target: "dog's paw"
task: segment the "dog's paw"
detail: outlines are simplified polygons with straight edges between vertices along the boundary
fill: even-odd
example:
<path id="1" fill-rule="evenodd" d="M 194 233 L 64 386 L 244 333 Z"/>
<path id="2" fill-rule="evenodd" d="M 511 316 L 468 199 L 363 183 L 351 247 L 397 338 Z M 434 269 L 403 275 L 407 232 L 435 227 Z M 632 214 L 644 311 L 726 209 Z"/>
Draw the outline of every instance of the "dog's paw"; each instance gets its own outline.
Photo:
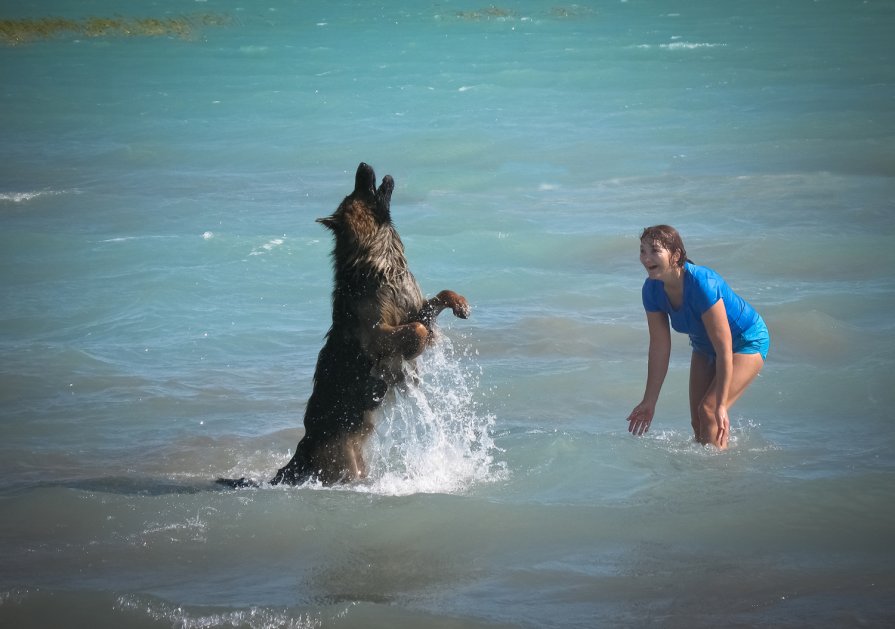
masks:
<path id="1" fill-rule="evenodd" d="M 464 319 L 468 319 L 471 313 L 471 307 L 465 299 L 461 295 L 460 299 L 463 300 L 451 308 L 456 317 Z"/>
<path id="2" fill-rule="evenodd" d="M 439 300 L 447 307 L 451 308 L 454 315 L 459 318 L 468 319 L 471 313 L 471 308 L 466 299 L 462 296 L 453 291 L 447 290 L 443 290 L 438 295 Z"/>

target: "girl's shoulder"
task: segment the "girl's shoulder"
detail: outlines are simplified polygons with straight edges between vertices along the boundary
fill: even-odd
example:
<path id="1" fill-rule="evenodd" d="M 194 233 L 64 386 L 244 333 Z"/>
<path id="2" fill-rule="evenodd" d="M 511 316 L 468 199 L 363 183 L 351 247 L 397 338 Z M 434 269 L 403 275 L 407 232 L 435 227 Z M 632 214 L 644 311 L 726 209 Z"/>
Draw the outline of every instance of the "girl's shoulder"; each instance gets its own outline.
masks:
<path id="1" fill-rule="evenodd" d="M 695 264 L 691 262 L 686 262 L 685 267 L 689 281 L 701 286 L 723 284 L 724 281 L 720 274 L 708 267 Z"/>
<path id="2" fill-rule="evenodd" d="M 687 288 L 685 292 L 687 302 L 691 304 L 700 315 L 723 297 L 726 291 L 726 285 L 722 277 L 716 272 L 710 268 L 693 264 L 688 262 L 686 266 L 687 272 Z"/>

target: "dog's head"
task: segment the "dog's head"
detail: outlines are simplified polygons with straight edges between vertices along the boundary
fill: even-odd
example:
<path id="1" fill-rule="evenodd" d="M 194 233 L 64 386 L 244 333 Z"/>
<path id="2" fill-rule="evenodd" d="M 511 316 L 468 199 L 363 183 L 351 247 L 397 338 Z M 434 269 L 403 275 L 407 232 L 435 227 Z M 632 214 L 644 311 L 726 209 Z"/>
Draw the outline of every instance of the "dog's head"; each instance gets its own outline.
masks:
<path id="1" fill-rule="evenodd" d="M 391 196 L 394 188 L 394 180 L 390 175 L 386 175 L 378 189 L 376 187 L 376 177 L 372 167 L 362 161 L 357 168 L 354 191 L 344 199 L 332 216 L 317 219 L 338 236 L 348 236 L 362 242 L 368 237 L 372 236 L 382 227 L 391 224 L 390 207 Z"/>

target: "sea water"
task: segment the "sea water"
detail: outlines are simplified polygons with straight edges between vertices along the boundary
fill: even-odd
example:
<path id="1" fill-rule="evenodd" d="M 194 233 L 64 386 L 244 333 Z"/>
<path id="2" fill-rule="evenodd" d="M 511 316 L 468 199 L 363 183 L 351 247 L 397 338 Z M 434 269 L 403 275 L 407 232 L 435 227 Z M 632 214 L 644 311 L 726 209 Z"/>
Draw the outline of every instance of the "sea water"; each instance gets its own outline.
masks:
<path id="1" fill-rule="evenodd" d="M 617 0 L 573 3 L 234 1 L 76 2 L 2 3 L 0 124 L 0 624 L 5 627 L 341 627 L 888 626 L 895 616 L 893 369 L 895 285 L 895 58 L 891 46 L 895 8 L 884 0 L 751 2 Z M 331 238 L 317 223 L 349 193 L 361 160 L 397 181 L 391 208 L 412 268 L 427 295 L 448 287 L 467 296 L 474 310 L 468 322 L 441 315 L 442 341 L 420 359 L 420 385 L 385 407 L 369 449 L 370 478 L 354 486 L 221 491 L 211 481 L 221 475 L 268 479 L 294 452 L 318 352 L 330 322 Z M 689 426 L 687 342 L 678 334 L 652 431 L 642 438 L 629 436 L 625 419 L 643 395 L 648 338 L 640 298 L 639 230 L 657 222 L 678 226 L 693 260 L 718 270 L 766 318 L 773 339 L 766 367 L 732 411 L 731 449 L 723 454 L 694 444 Z"/>

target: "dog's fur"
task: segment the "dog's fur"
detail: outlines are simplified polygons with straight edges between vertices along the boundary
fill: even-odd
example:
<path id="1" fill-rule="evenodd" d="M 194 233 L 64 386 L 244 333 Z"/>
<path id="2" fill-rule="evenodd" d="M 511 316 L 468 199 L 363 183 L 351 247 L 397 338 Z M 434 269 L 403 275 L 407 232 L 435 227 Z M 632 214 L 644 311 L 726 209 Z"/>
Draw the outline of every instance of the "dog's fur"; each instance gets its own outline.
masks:
<path id="1" fill-rule="evenodd" d="M 408 267 L 402 242 L 391 221 L 390 203 L 395 181 L 386 175 L 377 190 L 374 169 L 362 162 L 357 169 L 354 189 L 331 216 L 317 220 L 331 231 L 335 239 L 333 252 L 334 284 L 332 299 L 332 324 L 318 358 L 311 395 L 308 401 L 304 419 L 305 432 L 288 464 L 279 470 L 270 484 L 298 484 L 315 480 L 325 485 L 349 482 L 364 478 L 367 472 L 362 450 L 373 430 L 374 412 L 381 404 L 391 387 L 405 382 L 405 362 L 413 362 L 433 340 L 435 320 L 442 310 L 449 307 L 457 317 L 468 318 L 470 310 L 466 298 L 446 289 L 427 301 Z M 241 480 L 220 482 L 232 486 L 251 484 Z"/>

